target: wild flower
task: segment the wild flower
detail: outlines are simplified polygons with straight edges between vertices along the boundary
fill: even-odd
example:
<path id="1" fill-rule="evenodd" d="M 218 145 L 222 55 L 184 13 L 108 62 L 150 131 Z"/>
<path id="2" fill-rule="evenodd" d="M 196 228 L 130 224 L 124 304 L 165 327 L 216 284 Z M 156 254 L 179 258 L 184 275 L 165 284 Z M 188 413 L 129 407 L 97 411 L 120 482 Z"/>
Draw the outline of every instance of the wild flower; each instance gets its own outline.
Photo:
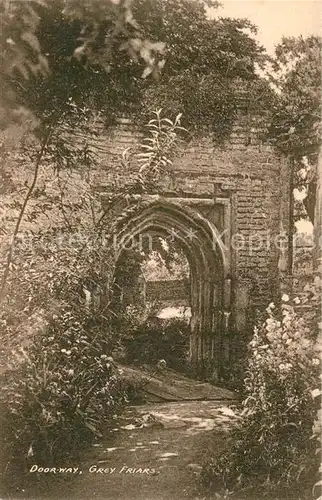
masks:
<path id="1" fill-rule="evenodd" d="M 269 483 L 271 488 L 286 487 L 301 482 L 315 466 L 314 444 L 310 438 L 316 415 L 316 403 L 310 392 L 317 382 L 319 363 L 315 341 L 309 337 L 310 331 L 305 322 L 288 303 L 290 298 L 285 294 L 282 298 L 281 309 L 269 306 L 266 311 L 268 317 L 260 326 L 255 328 L 253 337 L 249 344 L 249 352 L 248 367 L 245 379 L 245 396 L 241 418 L 232 432 L 229 447 L 219 458 L 209 461 L 204 468 L 202 475 L 205 482 L 216 484 L 218 489 L 225 488 L 232 490 L 245 487 L 255 483 L 263 486 Z"/>

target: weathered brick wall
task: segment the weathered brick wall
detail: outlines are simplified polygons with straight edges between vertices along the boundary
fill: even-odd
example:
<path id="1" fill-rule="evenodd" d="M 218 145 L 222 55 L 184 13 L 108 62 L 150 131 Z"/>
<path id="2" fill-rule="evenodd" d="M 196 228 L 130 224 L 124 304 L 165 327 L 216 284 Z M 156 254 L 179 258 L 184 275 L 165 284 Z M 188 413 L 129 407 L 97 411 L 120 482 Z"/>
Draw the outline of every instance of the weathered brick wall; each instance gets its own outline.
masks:
<path id="1" fill-rule="evenodd" d="M 229 140 L 223 147 L 216 147 L 211 137 L 194 140 L 183 149 L 180 157 L 175 160 L 171 173 L 163 178 L 160 187 L 164 194 L 185 197 L 214 198 L 214 184 L 222 182 L 222 189 L 230 191 L 231 217 L 231 231 L 236 243 L 237 248 L 231 248 L 232 260 L 232 277 L 234 281 L 235 295 L 244 294 L 246 286 L 248 295 L 255 305 L 266 305 L 271 298 L 279 275 L 287 274 L 288 256 L 286 239 L 284 243 L 285 250 L 282 255 L 278 248 L 278 235 L 289 228 L 289 208 L 290 186 L 289 166 L 285 159 L 278 156 L 271 146 L 262 143 L 259 137 L 260 131 L 247 125 L 239 124 L 234 130 Z M 96 150 L 99 154 L 100 162 L 95 181 L 96 185 L 103 191 L 109 191 L 119 182 L 127 178 L 129 174 L 121 160 L 124 149 L 136 147 L 142 135 L 126 120 L 107 134 L 100 136 L 95 145 Z"/>

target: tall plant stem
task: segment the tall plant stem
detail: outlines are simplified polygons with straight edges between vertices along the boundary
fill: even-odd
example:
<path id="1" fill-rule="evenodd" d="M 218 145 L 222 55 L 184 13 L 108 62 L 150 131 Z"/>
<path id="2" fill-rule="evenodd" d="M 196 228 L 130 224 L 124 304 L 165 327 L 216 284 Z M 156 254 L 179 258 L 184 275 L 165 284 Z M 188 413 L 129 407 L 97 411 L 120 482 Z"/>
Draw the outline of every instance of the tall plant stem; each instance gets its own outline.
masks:
<path id="1" fill-rule="evenodd" d="M 12 236 L 12 240 L 9 247 L 6 260 L 5 267 L 1 280 L 0 291 L 0 303 L 2 302 L 5 296 L 5 290 L 8 278 L 10 271 L 10 266 L 13 260 L 14 252 L 15 240 L 20 228 L 26 209 L 28 202 L 30 199 L 37 182 L 39 171 L 40 166 L 42 159 L 50 138 L 52 132 L 52 128 L 50 128 L 45 137 L 37 157 L 32 182 L 29 187 L 27 192 L 18 217 L 15 226 Z"/>

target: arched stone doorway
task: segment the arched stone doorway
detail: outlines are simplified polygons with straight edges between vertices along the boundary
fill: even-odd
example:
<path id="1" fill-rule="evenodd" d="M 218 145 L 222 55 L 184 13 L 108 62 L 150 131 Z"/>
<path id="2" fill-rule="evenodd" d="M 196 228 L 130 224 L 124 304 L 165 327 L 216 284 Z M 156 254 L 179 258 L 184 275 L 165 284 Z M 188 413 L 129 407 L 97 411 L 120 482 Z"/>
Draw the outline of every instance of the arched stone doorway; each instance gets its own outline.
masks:
<path id="1" fill-rule="evenodd" d="M 192 369 L 196 374 L 216 377 L 220 369 L 224 324 L 224 314 L 225 284 L 228 274 L 227 258 L 226 251 L 219 237 L 219 233 L 212 223 L 195 210 L 161 198 L 148 201 L 134 206 L 130 217 L 125 221 L 121 219 L 116 225 L 114 237 L 114 247 L 116 251 L 116 263 L 124 249 L 128 248 L 134 240 L 138 240 L 145 235 L 151 233 L 167 238 L 174 238 L 184 251 L 190 265 L 191 277 L 190 281 L 191 289 L 191 325 L 190 348 L 190 361 Z"/>

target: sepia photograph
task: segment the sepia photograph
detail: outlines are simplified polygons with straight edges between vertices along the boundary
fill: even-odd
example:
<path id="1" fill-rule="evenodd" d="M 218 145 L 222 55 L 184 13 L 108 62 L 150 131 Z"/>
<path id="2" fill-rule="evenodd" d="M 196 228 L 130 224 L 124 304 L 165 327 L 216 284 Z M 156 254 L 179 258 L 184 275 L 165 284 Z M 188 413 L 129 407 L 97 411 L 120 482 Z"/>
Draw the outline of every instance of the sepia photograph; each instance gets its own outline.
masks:
<path id="1" fill-rule="evenodd" d="M 0 0 L 0 451 L 0 500 L 297 500 L 322 500 L 322 370 L 322 246 L 321 57 L 322 1 L 309 0 Z"/>

